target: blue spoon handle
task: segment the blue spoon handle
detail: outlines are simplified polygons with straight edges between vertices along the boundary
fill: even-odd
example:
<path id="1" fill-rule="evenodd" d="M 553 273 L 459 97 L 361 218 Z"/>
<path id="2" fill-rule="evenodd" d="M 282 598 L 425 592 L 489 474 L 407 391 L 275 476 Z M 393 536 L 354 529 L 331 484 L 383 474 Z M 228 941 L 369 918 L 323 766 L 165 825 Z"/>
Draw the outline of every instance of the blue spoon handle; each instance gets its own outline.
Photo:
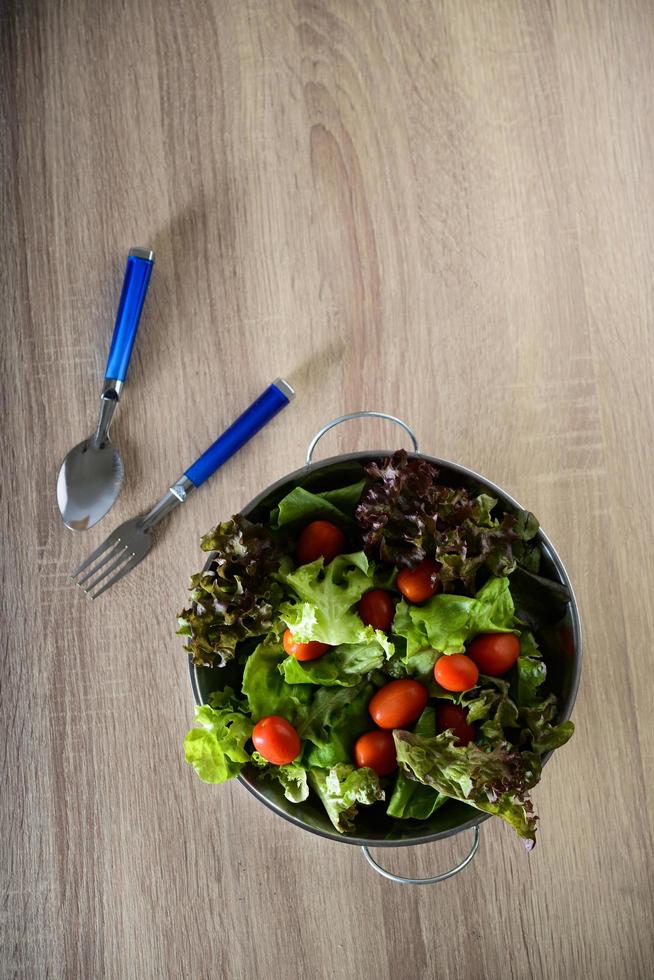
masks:
<path id="1" fill-rule="evenodd" d="M 119 305 L 105 373 L 105 380 L 115 380 L 121 383 L 125 380 L 154 261 L 154 254 L 150 249 L 136 248 L 130 251 L 127 261 Z"/>
<path id="2" fill-rule="evenodd" d="M 186 476 L 196 488 L 206 480 L 280 411 L 287 405 L 294 396 L 294 391 L 284 380 L 278 379 L 265 390 L 185 472 Z"/>

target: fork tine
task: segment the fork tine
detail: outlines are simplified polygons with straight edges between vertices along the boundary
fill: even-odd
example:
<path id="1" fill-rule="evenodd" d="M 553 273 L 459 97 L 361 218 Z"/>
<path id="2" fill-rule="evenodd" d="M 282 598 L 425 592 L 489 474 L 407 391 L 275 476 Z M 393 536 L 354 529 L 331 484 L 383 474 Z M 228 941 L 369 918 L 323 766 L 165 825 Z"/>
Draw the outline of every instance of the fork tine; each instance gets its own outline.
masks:
<path id="1" fill-rule="evenodd" d="M 144 556 L 140 556 L 132 555 L 130 560 L 117 571 L 117 573 L 96 592 L 92 593 L 88 593 L 92 599 L 97 599 L 100 595 L 111 587 L 135 567 Z"/>
<path id="2" fill-rule="evenodd" d="M 89 598 L 96 598 L 110 587 L 142 560 L 152 547 L 152 538 L 149 527 L 144 525 L 144 515 L 139 515 L 124 522 L 117 528 L 74 574 L 76 582 Z"/>
<path id="3" fill-rule="evenodd" d="M 114 546 L 107 549 L 101 556 L 101 560 L 89 567 L 85 574 L 77 578 L 77 584 L 81 585 L 96 574 L 106 563 L 110 561 L 126 548 L 125 544 L 118 540 Z"/>
<path id="4" fill-rule="evenodd" d="M 72 578 L 76 579 L 80 574 L 83 571 L 105 552 L 109 547 L 113 546 L 116 541 L 115 532 L 112 532 L 88 557 L 79 567 L 78 569 L 71 574 Z"/>
<path id="5" fill-rule="evenodd" d="M 132 554 L 124 544 L 118 552 L 114 560 L 100 571 L 99 569 L 94 570 L 92 580 L 85 586 L 85 591 L 91 591 L 112 572 L 130 558 Z M 100 574 L 95 575 L 98 570 Z"/>

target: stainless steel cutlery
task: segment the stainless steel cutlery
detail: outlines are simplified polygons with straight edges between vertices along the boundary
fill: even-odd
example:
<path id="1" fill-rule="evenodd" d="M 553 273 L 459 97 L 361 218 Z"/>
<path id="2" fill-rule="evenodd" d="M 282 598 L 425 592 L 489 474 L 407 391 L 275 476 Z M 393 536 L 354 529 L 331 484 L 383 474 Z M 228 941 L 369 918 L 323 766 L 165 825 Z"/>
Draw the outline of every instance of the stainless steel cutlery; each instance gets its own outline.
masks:
<path id="1" fill-rule="evenodd" d="M 88 558 L 72 575 L 75 580 L 91 598 L 96 598 L 111 587 L 130 571 L 148 554 L 153 542 L 152 531 L 156 525 L 187 499 L 190 493 L 204 482 L 295 397 L 292 387 L 282 379 L 278 379 L 265 390 L 172 485 L 152 509 L 121 524 Z"/>

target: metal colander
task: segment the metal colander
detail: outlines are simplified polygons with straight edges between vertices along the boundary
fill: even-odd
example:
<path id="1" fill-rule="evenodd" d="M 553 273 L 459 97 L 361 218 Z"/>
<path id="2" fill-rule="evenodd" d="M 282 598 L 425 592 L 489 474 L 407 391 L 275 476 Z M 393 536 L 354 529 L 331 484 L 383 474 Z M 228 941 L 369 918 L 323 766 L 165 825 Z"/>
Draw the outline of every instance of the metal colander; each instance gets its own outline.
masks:
<path id="1" fill-rule="evenodd" d="M 424 822 L 389 819 L 382 803 L 360 808 L 357 823 L 357 833 L 341 834 L 334 829 L 319 801 L 311 797 L 302 804 L 289 803 L 277 782 L 258 780 L 255 768 L 246 768 L 238 779 L 256 798 L 274 812 L 302 829 L 340 843 L 360 845 L 370 866 L 387 878 L 399 883 L 426 884 L 442 881 L 458 873 L 472 860 L 479 844 L 480 825 L 490 816 L 458 801 L 449 801 Z M 309 445 L 305 465 L 267 488 L 240 511 L 251 520 L 267 519 L 270 510 L 292 488 L 299 485 L 315 490 L 327 490 L 361 477 L 361 464 L 388 457 L 394 450 L 379 450 L 341 455 L 317 462 L 313 462 L 313 453 L 320 439 L 334 426 L 354 418 L 375 417 L 395 422 L 404 429 L 413 443 L 414 455 L 436 466 L 441 479 L 488 493 L 497 499 L 507 511 L 521 507 L 508 493 L 484 477 L 458 464 L 419 453 L 416 437 L 410 427 L 400 419 L 382 412 L 357 412 L 331 421 L 318 432 Z M 539 636 L 548 670 L 550 686 L 560 699 L 560 721 L 569 718 L 575 699 L 581 671 L 582 641 L 578 609 L 570 581 L 562 562 L 546 534 L 540 529 L 538 539 L 542 553 L 541 574 L 566 586 L 570 596 L 564 617 L 548 630 L 547 643 Z M 407 878 L 391 873 L 378 864 L 369 852 L 369 848 L 415 845 L 438 841 L 465 831 L 473 831 L 472 845 L 463 860 L 454 868 L 428 878 Z M 230 665 L 223 668 L 196 667 L 189 658 L 191 682 L 196 703 L 203 705 L 213 691 L 233 682 Z"/>

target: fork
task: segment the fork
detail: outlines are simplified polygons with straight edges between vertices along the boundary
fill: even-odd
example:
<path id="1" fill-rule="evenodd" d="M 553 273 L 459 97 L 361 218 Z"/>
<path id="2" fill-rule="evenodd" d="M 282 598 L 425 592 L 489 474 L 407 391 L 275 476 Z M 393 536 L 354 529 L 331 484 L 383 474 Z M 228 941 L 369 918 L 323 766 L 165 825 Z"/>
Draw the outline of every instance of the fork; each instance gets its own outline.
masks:
<path id="1" fill-rule="evenodd" d="M 153 543 L 152 530 L 248 441 L 282 409 L 290 402 L 296 392 L 284 379 L 276 379 L 174 483 L 151 510 L 124 522 L 103 542 L 71 576 L 89 597 L 95 599 L 135 568 L 148 553 Z"/>

